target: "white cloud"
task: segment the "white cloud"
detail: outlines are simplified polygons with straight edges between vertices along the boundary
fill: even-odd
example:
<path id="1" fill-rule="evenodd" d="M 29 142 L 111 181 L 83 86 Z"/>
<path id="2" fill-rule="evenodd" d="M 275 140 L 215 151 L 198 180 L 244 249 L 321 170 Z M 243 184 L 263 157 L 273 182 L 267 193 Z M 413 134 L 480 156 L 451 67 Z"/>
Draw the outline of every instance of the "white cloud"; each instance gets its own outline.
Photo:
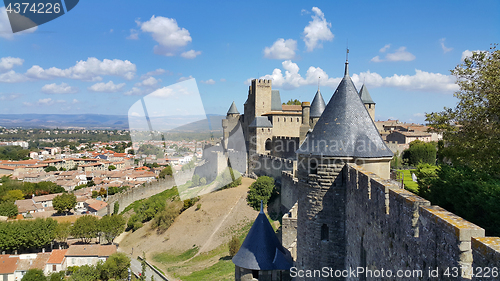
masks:
<path id="1" fill-rule="evenodd" d="M 379 50 L 379 52 L 383 53 L 388 49 L 390 48 L 391 44 L 387 44 Z"/>
<path id="2" fill-rule="evenodd" d="M 187 59 L 192 59 L 197 58 L 195 57 L 199 55 L 203 52 L 199 51 L 191 50 L 189 51 L 188 51 L 181 53 L 181 56 Z"/>
<path id="3" fill-rule="evenodd" d="M 127 96 L 135 95 L 142 96 L 140 95 L 145 95 L 147 94 L 146 91 L 143 90 L 137 87 L 133 87 L 132 89 L 124 93 L 124 95 L 129 95 Z"/>
<path id="4" fill-rule="evenodd" d="M 149 87 L 153 87 L 157 85 L 161 80 L 157 79 L 153 77 L 150 77 L 143 79 L 143 81 L 135 84 L 136 87 L 144 86 Z"/>
<path id="5" fill-rule="evenodd" d="M 148 97 L 165 98 L 172 96 L 174 94 L 174 90 L 171 88 L 167 87 L 163 87 L 163 88 L 158 89 L 151 93 Z"/>
<path id="6" fill-rule="evenodd" d="M 308 53 L 314 50 L 313 49 L 322 47 L 321 41 L 333 41 L 334 36 L 330 30 L 331 23 L 327 22 L 322 11 L 318 7 L 313 7 L 312 10 L 315 14 L 311 16 L 313 20 L 309 22 L 309 23 L 304 29 L 304 41 L 306 45 Z"/>
<path id="7" fill-rule="evenodd" d="M 280 38 L 275 41 L 271 47 L 265 47 L 264 51 L 264 57 L 272 59 L 293 59 L 295 56 L 295 52 L 297 49 L 297 41 L 292 39 L 288 39 L 286 40 L 282 38 Z"/>
<path id="8" fill-rule="evenodd" d="M 51 105 L 55 103 L 55 101 L 50 98 L 47 98 L 43 99 L 39 99 L 36 103 L 36 105 L 47 105 L 45 106 Z M 25 105 L 33 105 L 33 104 L 26 102 L 25 101 Z"/>
<path id="9" fill-rule="evenodd" d="M 142 77 L 151 76 L 160 75 L 166 72 L 166 70 L 160 68 L 158 69 L 157 69 L 153 71 L 148 72 L 144 75 L 140 77 L 142 78 L 140 79 L 144 79 Z"/>
<path id="10" fill-rule="evenodd" d="M 88 88 L 90 90 L 96 92 L 104 92 L 111 93 L 120 91 L 125 85 L 125 83 L 115 84 L 111 81 L 107 82 L 109 83 L 99 83 L 95 84 Z"/>
<path id="11" fill-rule="evenodd" d="M 8 56 L 10 57 L 6 57 L 0 58 L 0 72 L 4 72 L 10 70 L 16 66 L 16 65 L 20 66 L 23 64 L 24 60 L 24 59 L 19 58 L 15 58 Z"/>
<path id="12" fill-rule="evenodd" d="M 226 82 L 226 79 L 222 78 L 221 77 L 220 82 Z"/>
<path id="13" fill-rule="evenodd" d="M 212 85 L 216 83 L 213 79 L 210 79 L 205 81 L 201 80 L 200 83 L 208 84 Z"/>
<path id="14" fill-rule="evenodd" d="M 10 40 L 12 40 L 16 34 L 16 36 L 20 34 L 32 33 L 36 31 L 38 27 L 36 26 L 31 28 L 14 34 L 12 30 L 8 16 L 5 7 L 1 7 L 0 10 L 0 37 Z M 13 20 L 18 22 L 16 23 L 18 24 L 24 24 L 21 22 L 32 21 L 25 17 L 21 15 L 20 15 L 14 14 L 18 17 Z"/>
<path id="15" fill-rule="evenodd" d="M 0 74 L 0 82 L 9 83 L 16 83 L 23 82 L 29 80 L 23 74 L 17 73 L 14 71 L 12 70 L 8 71 L 8 72 Z"/>
<path id="16" fill-rule="evenodd" d="M 130 35 L 126 37 L 126 39 L 133 40 L 137 40 L 139 39 L 138 35 L 138 31 L 134 29 L 130 29 Z"/>
<path id="17" fill-rule="evenodd" d="M 462 52 L 461 60 L 464 61 L 466 57 L 472 57 L 473 53 L 483 52 L 487 52 L 486 51 L 476 50 L 472 51 L 468 50 L 466 50 Z"/>
<path id="18" fill-rule="evenodd" d="M 354 74 L 350 77 L 358 88 L 364 83 L 370 88 L 385 87 L 391 87 L 411 91 L 425 91 L 451 93 L 458 89 L 455 77 L 438 73 L 432 73 L 416 69 L 414 75 L 401 75 L 395 74 L 389 77 L 383 77 L 377 73 L 373 73 L 369 71 L 358 74 Z M 281 69 L 274 69 L 272 73 L 261 77 L 261 79 L 272 79 L 273 87 L 288 89 L 293 89 L 308 85 L 317 85 L 318 81 L 318 77 L 321 77 L 319 81 L 321 86 L 326 86 L 335 90 L 342 78 L 340 77 L 334 78 L 329 76 L 325 71 L 318 67 L 310 66 L 307 71 L 305 77 L 300 74 L 298 65 L 289 60 L 282 62 L 283 69 L 285 70 L 284 75 Z M 252 79 L 249 79 L 244 83 L 249 84 Z"/>
<path id="19" fill-rule="evenodd" d="M 446 39 L 447 38 L 441 38 L 439 41 L 444 53 L 446 53 L 452 50 L 454 49 L 452 48 L 447 48 L 444 43 Z"/>
<path id="20" fill-rule="evenodd" d="M 187 77 L 182 77 L 177 80 L 177 82 L 181 82 L 186 80 L 193 79 L 192 75 L 191 75 Z"/>
<path id="21" fill-rule="evenodd" d="M 378 56 L 373 57 L 371 60 L 373 62 L 394 61 L 411 61 L 415 59 L 416 57 L 412 54 L 410 52 L 406 51 L 406 47 L 402 46 L 393 53 L 388 53 L 386 54 L 385 59 L 382 59 Z M 384 47 L 380 49 L 380 52 L 384 52 L 391 46 L 389 45 L 385 45 Z"/>
<path id="22" fill-rule="evenodd" d="M 0 95 L 0 101 L 8 101 L 16 99 L 22 95 L 18 94 L 11 94 L 9 95 Z"/>
<path id="23" fill-rule="evenodd" d="M 74 93 L 78 92 L 78 88 L 69 86 L 69 85 L 63 82 L 59 85 L 56 84 L 56 83 L 44 85 L 42 88 L 42 92 L 49 94 L 65 94 Z"/>
<path id="24" fill-rule="evenodd" d="M 184 28 L 180 28 L 177 23 L 175 19 L 163 17 L 160 16 L 156 17 L 153 15 L 149 21 L 144 22 L 136 21 L 140 27 L 143 32 L 149 32 L 155 41 L 156 41 L 160 44 L 154 47 L 154 53 L 167 56 L 171 56 L 175 55 L 175 51 L 180 47 L 184 47 L 185 46 L 192 41 L 192 39 L 188 30 Z"/>
<path id="25" fill-rule="evenodd" d="M 25 75 L 30 78 L 39 79 L 67 78 L 76 79 L 87 81 L 102 81 L 101 75 L 108 75 L 119 76 L 129 80 L 134 77 L 136 70 L 136 65 L 127 60 L 112 59 L 114 60 L 105 59 L 102 61 L 94 57 L 89 57 L 86 61 L 80 60 L 72 67 L 65 69 L 61 69 L 54 67 L 48 69 L 44 69 L 36 64 L 29 69 L 28 69 Z"/>

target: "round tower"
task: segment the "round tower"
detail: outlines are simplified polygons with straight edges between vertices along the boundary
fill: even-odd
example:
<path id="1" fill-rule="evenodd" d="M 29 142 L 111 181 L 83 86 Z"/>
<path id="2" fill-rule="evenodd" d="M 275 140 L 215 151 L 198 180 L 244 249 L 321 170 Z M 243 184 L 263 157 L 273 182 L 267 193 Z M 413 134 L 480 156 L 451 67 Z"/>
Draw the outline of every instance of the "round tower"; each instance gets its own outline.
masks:
<path id="1" fill-rule="evenodd" d="M 306 138 L 297 152 L 298 162 L 297 176 L 299 180 L 298 195 L 297 238 L 297 257 L 296 264 L 299 269 L 320 269 L 324 267 L 330 267 L 334 269 L 345 269 L 346 240 L 345 233 L 345 198 L 346 194 L 341 172 L 343 167 L 346 163 L 355 163 L 383 178 L 389 178 L 390 164 L 392 153 L 382 140 L 363 103 L 348 73 L 348 64 L 346 60 L 345 75 L 312 131 Z M 319 277 L 314 280 L 324 280 Z"/>
<path id="2" fill-rule="evenodd" d="M 323 98 L 320 91 L 319 86 L 316 94 L 311 104 L 310 115 L 310 127 L 313 128 L 321 116 L 326 106 Z"/>
<path id="3" fill-rule="evenodd" d="M 369 114 L 373 121 L 376 121 L 374 120 L 375 110 L 375 103 L 371 97 L 371 96 L 369 93 L 365 84 L 363 84 L 361 89 L 359 93 L 359 95 Z"/>

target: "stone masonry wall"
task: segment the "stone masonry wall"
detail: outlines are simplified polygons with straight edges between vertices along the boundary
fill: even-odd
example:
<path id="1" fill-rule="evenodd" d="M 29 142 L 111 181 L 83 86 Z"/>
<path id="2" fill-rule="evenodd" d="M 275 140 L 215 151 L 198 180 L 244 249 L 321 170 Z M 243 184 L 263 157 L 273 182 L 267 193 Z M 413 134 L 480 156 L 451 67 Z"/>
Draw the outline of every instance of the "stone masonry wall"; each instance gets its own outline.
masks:
<path id="1" fill-rule="evenodd" d="M 284 212 L 288 212 L 296 203 L 298 199 L 298 179 L 294 177 L 292 171 L 282 171 L 281 182 L 280 196 L 282 208 L 284 208 Z"/>
<path id="2" fill-rule="evenodd" d="M 253 159 L 255 165 L 253 165 L 255 174 L 259 176 L 267 176 L 272 177 L 279 183 L 281 183 L 282 177 L 282 171 L 292 171 L 294 167 L 294 161 L 280 158 L 261 154 L 257 154 Z"/>
<path id="3" fill-rule="evenodd" d="M 407 280 L 497 280 L 477 277 L 468 276 L 466 270 L 464 276 L 453 277 L 455 268 L 466 267 L 499 267 L 500 247 L 500 238 L 494 237 L 484 237 L 485 230 L 437 206 L 431 206 L 430 202 L 408 191 L 398 188 L 391 180 L 382 180 L 372 173 L 364 171 L 358 166 L 347 164 L 342 171 L 346 188 L 345 224 L 346 232 L 346 268 L 352 268 L 363 267 L 372 270 L 391 270 L 395 276 L 398 270 L 402 270 L 401 274 L 413 274 Z M 381 277 L 359 276 L 355 278 L 348 278 L 345 280 L 381 280 Z M 429 270 L 437 270 L 438 277 L 430 276 Z M 448 271 L 450 276 L 444 275 Z M 414 276 L 421 273 L 421 277 Z"/>
<path id="4" fill-rule="evenodd" d="M 193 174 L 193 170 L 189 171 L 179 172 L 172 177 L 168 177 L 168 176 L 164 179 L 160 179 L 157 181 L 147 183 L 143 186 L 135 187 L 131 187 L 123 192 L 119 193 L 109 196 L 107 208 L 107 214 L 112 214 L 113 212 L 115 202 L 119 203 L 119 213 L 121 212 L 128 206 L 135 201 L 150 197 L 179 184 L 179 185 L 186 182 L 191 179 Z"/>

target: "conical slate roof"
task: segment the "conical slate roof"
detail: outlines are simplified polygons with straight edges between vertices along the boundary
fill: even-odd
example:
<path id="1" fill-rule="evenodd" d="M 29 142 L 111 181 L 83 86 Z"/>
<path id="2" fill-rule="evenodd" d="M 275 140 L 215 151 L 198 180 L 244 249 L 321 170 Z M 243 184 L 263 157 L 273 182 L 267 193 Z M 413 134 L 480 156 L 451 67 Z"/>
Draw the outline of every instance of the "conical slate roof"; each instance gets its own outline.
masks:
<path id="1" fill-rule="evenodd" d="M 261 205 L 261 210 L 239 250 L 232 260 L 235 265 L 239 267 L 254 270 L 288 270 L 293 266 L 293 262 L 290 253 L 282 246 L 262 209 L 262 203 Z"/>
<path id="2" fill-rule="evenodd" d="M 326 107 L 322 115 L 315 126 L 313 131 L 308 135 L 297 152 L 299 154 L 306 154 L 322 156 L 335 157 L 373 158 L 384 157 L 392 157 L 393 154 L 381 138 L 354 85 L 348 74 L 348 64 L 346 63 L 345 75 Z"/>
<path id="3" fill-rule="evenodd" d="M 310 111 L 310 117 L 313 118 L 319 118 L 322 114 L 326 106 L 323 98 L 319 89 L 318 90 L 311 104 Z"/>
<path id="4" fill-rule="evenodd" d="M 360 89 L 359 95 L 361 99 L 364 104 L 375 104 L 375 103 L 372 99 L 368 91 L 366 86 L 363 83 L 361 90 Z"/>
<path id="5" fill-rule="evenodd" d="M 228 114 L 240 114 L 237 109 L 234 100 L 227 113 Z"/>

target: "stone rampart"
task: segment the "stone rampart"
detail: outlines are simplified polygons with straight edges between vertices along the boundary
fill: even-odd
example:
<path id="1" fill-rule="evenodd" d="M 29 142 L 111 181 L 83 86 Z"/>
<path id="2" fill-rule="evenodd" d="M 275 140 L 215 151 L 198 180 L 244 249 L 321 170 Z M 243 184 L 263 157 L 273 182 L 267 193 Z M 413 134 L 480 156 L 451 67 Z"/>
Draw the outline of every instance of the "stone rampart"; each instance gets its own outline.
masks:
<path id="1" fill-rule="evenodd" d="M 130 187 L 125 191 L 109 196 L 107 203 L 108 203 L 106 210 L 107 210 L 107 214 L 112 214 L 114 209 L 114 204 L 119 202 L 119 213 L 121 212 L 128 206 L 135 201 L 147 198 L 178 185 L 182 184 L 186 182 L 192 178 L 193 172 L 192 170 L 190 171 L 185 171 L 176 173 L 172 178 L 168 176 L 164 179 L 159 179 L 156 181 L 146 183 L 137 187 Z"/>
<path id="2" fill-rule="evenodd" d="M 294 177 L 292 171 L 282 171 L 281 182 L 280 196 L 282 208 L 284 208 L 284 212 L 288 212 L 296 203 L 298 199 L 298 179 Z"/>
<path id="3" fill-rule="evenodd" d="M 253 172 L 259 176 L 267 176 L 272 177 L 277 181 L 275 182 L 281 183 L 282 175 L 281 175 L 283 171 L 293 171 L 295 165 L 293 160 L 284 159 L 268 155 L 259 154 L 252 158 L 254 162 L 255 160 Z"/>
<path id="4" fill-rule="evenodd" d="M 494 237 L 484 237 L 485 230 L 437 206 L 431 206 L 430 202 L 408 191 L 398 188 L 393 181 L 380 179 L 375 174 L 364 171 L 358 166 L 351 164 L 347 164 L 342 171 L 343 181 L 346 191 L 345 211 L 346 215 L 345 227 L 346 235 L 346 267 L 351 268 L 363 267 L 373 270 L 391 270 L 394 275 L 400 270 L 417 273 L 421 270 L 422 278 L 413 277 L 409 280 L 483 280 L 482 278 L 469 276 L 467 271 L 461 277 L 453 277 L 453 268 L 487 267 L 500 266 L 500 238 Z M 364 276 L 359 279 L 355 278 L 347 278 L 347 280 L 380 280 L 380 278 Z M 433 278 L 428 270 L 438 270 L 439 278 Z M 444 275 L 448 271 L 449 275 Z"/>

